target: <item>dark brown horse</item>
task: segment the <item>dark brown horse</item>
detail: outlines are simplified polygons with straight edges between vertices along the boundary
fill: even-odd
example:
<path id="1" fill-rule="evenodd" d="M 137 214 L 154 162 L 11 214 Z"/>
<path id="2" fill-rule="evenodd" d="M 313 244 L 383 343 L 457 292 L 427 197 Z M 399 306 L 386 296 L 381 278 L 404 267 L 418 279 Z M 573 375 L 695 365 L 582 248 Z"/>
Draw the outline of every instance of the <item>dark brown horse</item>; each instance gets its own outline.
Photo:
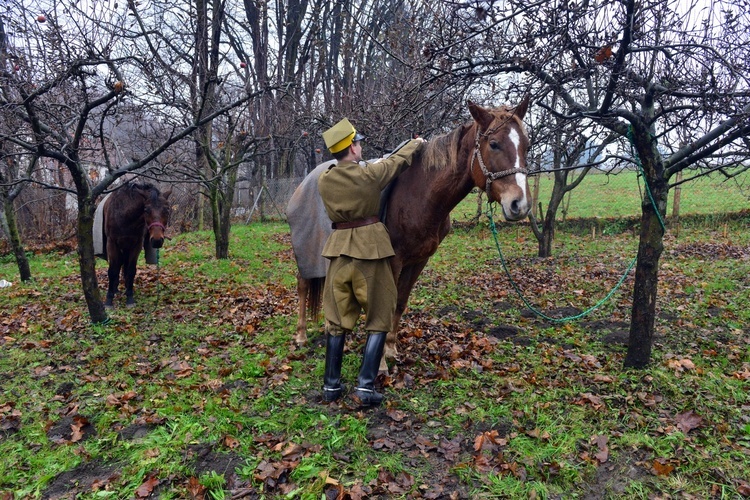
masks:
<path id="1" fill-rule="evenodd" d="M 135 305 L 133 286 L 136 273 L 136 264 L 142 248 L 161 248 L 165 238 L 165 231 L 169 221 L 170 209 L 168 201 L 172 189 L 162 193 L 154 186 L 148 183 L 142 184 L 130 183 L 113 192 L 104 200 L 103 215 L 103 225 L 107 259 L 109 264 L 108 273 L 108 290 L 104 307 L 113 307 L 113 301 L 118 289 L 121 269 L 125 284 L 126 304 L 129 308 Z"/>
<path id="2" fill-rule="evenodd" d="M 526 97 L 515 109 L 504 108 L 488 109 L 469 102 L 468 109 L 474 120 L 428 142 L 421 156 L 413 161 L 412 166 L 399 176 L 392 188 L 385 213 L 385 221 L 396 254 L 391 263 L 398 290 L 396 313 L 388 336 L 381 370 L 388 370 L 384 358 L 395 359 L 398 326 L 414 284 L 430 258 L 450 229 L 450 211 L 476 187 L 485 190 L 490 202 L 499 202 L 506 220 L 517 221 L 527 217 L 531 204 L 526 174 L 526 155 L 529 142 L 522 120 L 530 103 Z M 299 314 L 295 340 L 299 343 L 306 342 L 306 309 L 315 316 L 320 303 L 320 291 L 324 277 L 306 275 L 302 264 L 307 259 L 320 255 L 322 249 L 302 242 L 326 240 L 313 237 L 313 225 L 321 235 L 330 231 L 330 224 L 316 220 L 316 203 L 295 192 L 287 210 L 295 254 L 300 272 L 298 276 Z M 308 181 L 308 189 L 311 196 L 318 192 L 310 190 Z M 303 234 L 303 238 L 295 237 L 295 232 Z M 314 306 L 308 309 L 304 306 L 306 302 Z M 318 169 L 309 175 L 320 175 Z"/>

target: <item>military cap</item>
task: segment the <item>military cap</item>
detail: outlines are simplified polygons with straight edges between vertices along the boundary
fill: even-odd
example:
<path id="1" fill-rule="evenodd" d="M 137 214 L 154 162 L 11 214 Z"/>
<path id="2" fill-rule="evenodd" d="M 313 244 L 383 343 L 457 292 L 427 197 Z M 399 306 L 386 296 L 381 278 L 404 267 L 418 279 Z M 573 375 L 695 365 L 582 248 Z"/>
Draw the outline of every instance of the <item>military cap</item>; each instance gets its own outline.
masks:
<path id="1" fill-rule="evenodd" d="M 356 130 L 346 117 L 321 134 L 330 153 L 336 153 L 342 151 L 355 142 L 363 140 L 364 136 L 356 131 Z"/>

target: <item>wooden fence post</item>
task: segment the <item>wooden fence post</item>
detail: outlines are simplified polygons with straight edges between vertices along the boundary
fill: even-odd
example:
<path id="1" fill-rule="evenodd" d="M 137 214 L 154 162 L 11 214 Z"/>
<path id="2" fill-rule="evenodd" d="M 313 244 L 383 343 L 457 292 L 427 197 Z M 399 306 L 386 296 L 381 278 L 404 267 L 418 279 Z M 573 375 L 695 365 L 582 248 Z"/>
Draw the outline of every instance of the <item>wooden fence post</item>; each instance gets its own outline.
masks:
<path id="1" fill-rule="evenodd" d="M 532 214 L 535 219 L 539 215 L 537 211 L 537 202 L 539 199 L 540 180 L 541 174 L 534 177 L 533 187 L 532 202 Z"/>
<path id="2" fill-rule="evenodd" d="M 672 217 L 674 221 L 675 229 L 674 227 L 676 237 L 679 237 L 679 232 L 680 226 L 679 222 L 680 208 L 681 186 L 680 182 L 682 181 L 682 171 L 678 171 L 676 175 L 676 182 L 677 184 L 674 190 L 673 204 L 672 211 Z"/>

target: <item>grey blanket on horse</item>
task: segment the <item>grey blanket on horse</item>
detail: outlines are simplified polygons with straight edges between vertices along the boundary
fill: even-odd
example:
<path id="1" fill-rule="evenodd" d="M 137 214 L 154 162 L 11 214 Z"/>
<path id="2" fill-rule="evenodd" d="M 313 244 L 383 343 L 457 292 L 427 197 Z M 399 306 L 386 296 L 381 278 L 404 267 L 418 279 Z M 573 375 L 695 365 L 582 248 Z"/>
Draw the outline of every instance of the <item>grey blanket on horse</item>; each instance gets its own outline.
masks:
<path id="1" fill-rule="evenodd" d="M 93 232 L 94 252 L 96 256 L 107 260 L 106 243 L 106 237 L 104 233 L 104 217 L 103 210 L 104 204 L 109 195 L 108 194 L 101 200 L 96 209 L 95 212 L 93 227 Z"/>
<path id="2" fill-rule="evenodd" d="M 287 206 L 286 213 L 288 222 L 290 226 L 292 245 L 300 276 L 305 279 L 320 278 L 325 277 L 328 265 L 328 260 L 321 256 L 325 242 L 332 231 L 332 223 L 325 210 L 322 199 L 319 193 L 317 183 L 319 176 L 330 166 L 336 164 L 336 160 L 330 160 L 319 165 L 307 175 L 295 190 Z"/>
<path id="3" fill-rule="evenodd" d="M 95 256 L 102 258 L 107 261 L 106 235 L 104 228 L 104 206 L 107 199 L 111 193 L 102 198 L 95 211 L 93 227 L 93 234 L 94 252 Z M 144 241 L 144 253 L 146 264 L 158 264 L 157 250 L 151 246 L 150 238 L 146 235 Z"/>
<path id="4" fill-rule="evenodd" d="M 320 164 L 306 176 L 294 192 L 287 206 L 286 213 L 288 222 L 290 226 L 292 245 L 300 276 L 304 279 L 322 278 L 326 276 L 329 261 L 321 255 L 326 241 L 332 230 L 332 222 L 327 214 L 321 197 L 318 190 L 317 181 L 321 174 L 332 165 L 337 164 L 336 160 L 330 160 Z M 381 197 L 380 218 L 384 223 L 385 206 L 393 184 L 383 190 Z M 410 141 L 403 141 L 393 152 L 397 150 Z M 366 161 L 371 164 L 382 159 L 379 158 Z M 388 158 L 391 154 L 386 154 L 383 158 Z M 361 164 L 366 168 L 366 163 Z"/>

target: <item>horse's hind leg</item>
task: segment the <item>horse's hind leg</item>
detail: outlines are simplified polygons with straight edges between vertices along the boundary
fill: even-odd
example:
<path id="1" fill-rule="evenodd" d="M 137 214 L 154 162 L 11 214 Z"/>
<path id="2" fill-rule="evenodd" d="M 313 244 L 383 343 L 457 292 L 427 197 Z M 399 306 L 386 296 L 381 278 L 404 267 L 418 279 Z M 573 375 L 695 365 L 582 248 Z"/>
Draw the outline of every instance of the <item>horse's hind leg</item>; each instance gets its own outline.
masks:
<path id="1" fill-rule="evenodd" d="M 307 298 L 310 287 L 310 280 L 303 278 L 298 275 L 297 280 L 298 310 L 298 314 L 296 327 L 296 331 L 294 339 L 297 344 L 302 345 L 306 344 L 308 339 L 306 334 L 307 320 Z"/>

